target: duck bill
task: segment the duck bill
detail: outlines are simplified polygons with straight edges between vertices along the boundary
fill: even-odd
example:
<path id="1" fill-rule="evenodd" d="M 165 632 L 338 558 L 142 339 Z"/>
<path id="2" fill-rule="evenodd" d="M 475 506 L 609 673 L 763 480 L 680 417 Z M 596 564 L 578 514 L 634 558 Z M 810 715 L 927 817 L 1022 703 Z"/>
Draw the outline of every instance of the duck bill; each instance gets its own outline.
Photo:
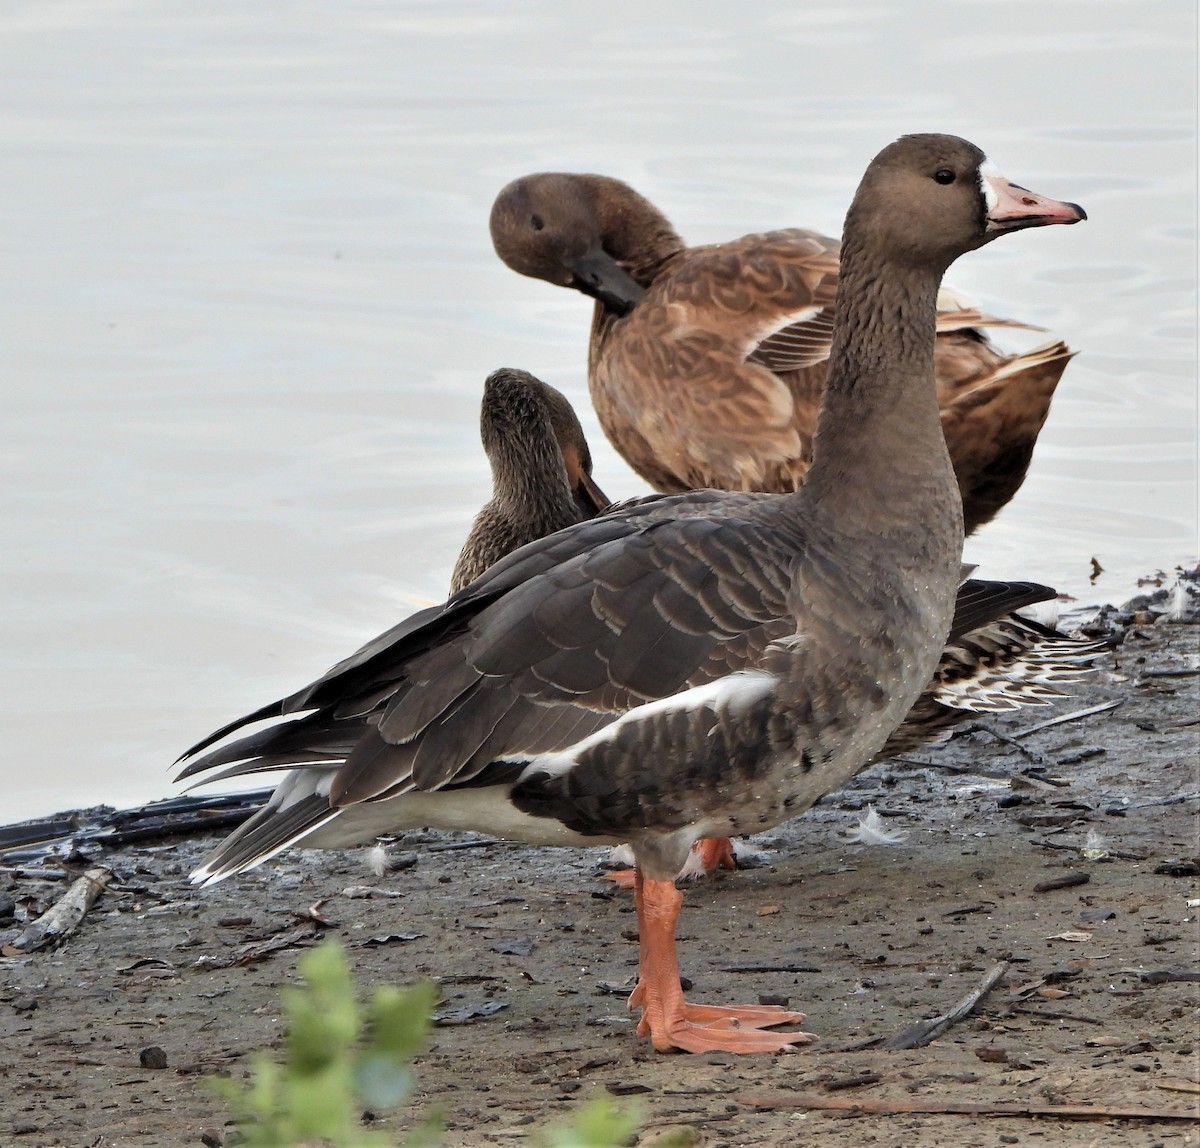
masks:
<path id="1" fill-rule="evenodd" d="M 1054 200 L 1030 191 L 998 175 L 988 174 L 983 177 L 984 196 L 987 202 L 987 218 L 986 231 L 988 239 L 1013 230 L 1057 224 L 1074 224 L 1087 218 L 1086 212 L 1077 204 Z"/>
<path id="2" fill-rule="evenodd" d="M 611 501 L 598 486 L 587 472 L 581 470 L 575 477 L 573 488 L 574 497 L 577 505 L 582 513 L 589 519 L 603 512 L 611 505 Z"/>
<path id="3" fill-rule="evenodd" d="M 597 300 L 609 311 L 620 316 L 627 314 L 645 296 L 645 290 L 626 270 L 601 248 L 597 248 L 584 254 L 568 265 L 572 275 L 571 286 Z"/>

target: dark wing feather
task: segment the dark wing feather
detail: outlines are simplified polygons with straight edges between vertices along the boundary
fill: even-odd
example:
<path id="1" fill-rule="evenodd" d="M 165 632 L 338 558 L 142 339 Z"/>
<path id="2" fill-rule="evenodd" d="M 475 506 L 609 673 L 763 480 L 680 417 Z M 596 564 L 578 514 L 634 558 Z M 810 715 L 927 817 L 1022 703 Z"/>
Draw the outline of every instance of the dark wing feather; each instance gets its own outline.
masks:
<path id="1" fill-rule="evenodd" d="M 372 641 L 309 686 L 220 731 L 222 737 L 253 720 L 307 711 L 306 716 L 218 747 L 187 764 L 187 775 L 222 764 L 247 773 L 261 764 L 317 764 L 341 760 L 329 796 L 335 806 L 402 791 L 465 782 L 497 758 L 557 749 L 601 727 L 632 706 L 712 678 L 717 667 L 740 659 L 719 654 L 724 645 L 786 617 L 784 588 L 795 545 L 760 522 L 771 496 L 699 492 L 672 497 L 647 499 L 530 544 L 498 563 L 442 606 L 420 612 Z M 763 648 L 764 640 L 743 643 L 748 655 Z M 214 736 L 184 756 L 196 756 L 218 739 Z M 747 544 L 757 551 L 749 563 L 740 548 Z M 740 547 L 729 545 L 732 532 L 740 536 Z"/>
<path id="2" fill-rule="evenodd" d="M 574 528 L 548 536 L 511 553 L 442 605 L 419 611 L 376 637 L 302 689 L 223 726 L 186 750 L 178 760 L 193 758 L 241 728 L 265 720 L 336 705 L 339 718 L 366 715 L 389 695 L 415 655 L 435 648 L 447 635 L 463 631 L 473 616 L 525 579 L 553 568 L 565 558 L 608 539 L 622 537 L 638 529 L 644 517 L 672 512 L 666 504 L 691 500 L 703 504 L 707 499 L 685 495 L 666 498 L 657 495 L 611 507 L 612 512 L 582 525 L 585 534 Z M 185 778 L 206 767 L 204 758 L 189 763 L 179 776 Z"/>
<path id="3" fill-rule="evenodd" d="M 432 678 L 420 691 L 428 696 L 410 704 L 411 683 L 428 679 L 423 662 L 447 658 L 446 646 L 414 660 L 382 718 L 379 732 L 389 743 L 420 743 L 415 757 L 406 764 L 419 788 L 430 789 L 465 780 L 496 758 L 537 751 L 522 739 L 562 709 L 593 711 L 592 730 L 644 700 L 669 696 L 696 679 L 708 680 L 712 651 L 748 632 L 779 621 L 783 597 L 776 582 L 764 580 L 773 592 L 768 596 L 737 585 L 738 566 L 722 532 L 711 519 L 684 519 L 653 523 L 654 546 L 645 545 L 643 536 L 609 543 L 519 585 L 474 617 L 467 633 L 446 639 L 470 671 Z M 330 797 L 336 805 L 371 799 L 405 782 L 397 770 L 398 756 L 358 746 L 337 775 Z M 742 519 L 736 527 L 744 544 L 756 550 L 756 569 L 784 566 L 791 548 L 768 528 Z M 714 605 L 705 628 L 676 626 L 673 620 L 695 593 Z M 563 592 L 571 599 L 571 609 L 536 612 L 536 606 Z M 576 636 L 580 626 L 589 631 L 589 642 L 581 647 Z M 614 582 L 626 590 L 617 598 L 604 593 Z M 687 587 L 673 580 L 678 569 L 687 569 Z M 567 742 L 549 745 L 539 738 L 538 749 L 559 748 Z M 563 719 L 571 730 L 580 728 L 580 720 Z"/>
<path id="4" fill-rule="evenodd" d="M 270 802 L 228 836 L 205 861 L 200 873 L 231 873 L 264 860 L 331 819 L 334 813 L 324 797 L 313 794 L 304 797 L 281 810 Z"/>
<path id="5" fill-rule="evenodd" d="M 960 585 L 952 626 L 948 640 L 953 640 L 968 632 L 1031 604 L 1056 598 L 1058 592 L 1046 586 L 1029 582 L 1006 582 L 969 579 Z"/>

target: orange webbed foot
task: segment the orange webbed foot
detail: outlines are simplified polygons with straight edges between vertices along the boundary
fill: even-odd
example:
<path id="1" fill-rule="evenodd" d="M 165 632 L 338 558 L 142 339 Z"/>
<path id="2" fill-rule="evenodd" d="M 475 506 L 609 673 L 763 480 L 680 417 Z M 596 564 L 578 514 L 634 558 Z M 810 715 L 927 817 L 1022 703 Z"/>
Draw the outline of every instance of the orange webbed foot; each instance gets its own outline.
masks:
<path id="1" fill-rule="evenodd" d="M 635 888 L 640 936 L 640 973 L 638 983 L 629 999 L 629 1007 L 643 1010 L 637 1029 L 639 1035 L 650 1035 L 653 1046 L 660 1051 L 679 1049 L 690 1052 L 725 1051 L 737 1053 L 780 1052 L 815 1039 L 812 1034 L 798 1031 L 774 1032 L 763 1031 L 778 1025 L 803 1021 L 805 1015 L 774 1006 L 713 1006 L 689 1004 L 683 997 L 675 952 L 674 932 L 683 897 L 672 881 L 647 879 L 638 869 Z"/>
<path id="2" fill-rule="evenodd" d="M 810 1042 L 816 1038 L 811 1034 L 798 1031 L 774 1032 L 761 1029 L 739 1027 L 736 1021 L 705 1024 L 696 1024 L 689 1021 L 675 1022 L 668 1028 L 669 1043 L 665 1048 L 675 1048 L 692 1053 L 719 1051 L 743 1054 L 758 1053 L 775 1053 L 795 1051 L 797 1045 Z M 661 1051 L 666 1050 L 652 1037 L 655 1047 Z"/>
<path id="3" fill-rule="evenodd" d="M 630 1008 L 640 1007 L 644 1010 L 637 1029 L 639 1035 L 650 1035 L 655 1048 L 663 1052 L 675 1048 L 690 1052 L 721 1051 L 740 1053 L 785 1051 L 815 1039 L 814 1035 L 802 1031 L 772 1032 L 762 1031 L 781 1024 L 802 1022 L 806 1015 L 774 1006 L 713 1006 L 692 1004 L 679 999 L 678 1004 L 657 1007 L 647 1003 L 648 994 L 640 981 L 630 998 Z"/>
<path id="4" fill-rule="evenodd" d="M 685 874 L 689 875 L 688 870 L 694 863 L 699 866 L 695 876 L 709 875 L 720 869 L 737 869 L 737 863 L 732 840 L 728 838 L 702 838 L 692 846 L 691 855 L 685 869 Z"/>
<path id="5" fill-rule="evenodd" d="M 635 887 L 635 871 L 632 867 L 622 869 L 610 870 L 602 874 L 605 878 L 612 881 L 621 889 L 630 890 Z"/>

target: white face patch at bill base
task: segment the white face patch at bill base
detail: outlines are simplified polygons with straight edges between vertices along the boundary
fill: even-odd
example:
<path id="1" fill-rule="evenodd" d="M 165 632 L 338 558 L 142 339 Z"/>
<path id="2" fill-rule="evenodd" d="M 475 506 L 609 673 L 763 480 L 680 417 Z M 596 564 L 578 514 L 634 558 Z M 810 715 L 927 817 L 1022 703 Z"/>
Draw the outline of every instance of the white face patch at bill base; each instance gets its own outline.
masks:
<path id="1" fill-rule="evenodd" d="M 981 192 L 984 198 L 988 216 L 994 210 L 998 202 L 998 196 L 991 181 L 1004 178 L 989 159 L 985 159 L 979 166 L 979 180 Z"/>

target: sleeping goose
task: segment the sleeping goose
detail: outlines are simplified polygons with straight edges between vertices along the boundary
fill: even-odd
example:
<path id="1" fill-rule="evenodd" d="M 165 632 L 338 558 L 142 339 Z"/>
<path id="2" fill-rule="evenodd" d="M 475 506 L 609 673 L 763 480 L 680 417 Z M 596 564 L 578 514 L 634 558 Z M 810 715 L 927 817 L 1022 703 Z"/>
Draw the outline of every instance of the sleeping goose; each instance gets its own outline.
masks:
<path id="1" fill-rule="evenodd" d="M 214 769 L 217 776 L 287 768 L 267 807 L 220 844 L 192 878 L 214 882 L 294 845 L 344 847 L 412 826 L 478 829 L 537 844 L 588 846 L 629 841 L 636 856 L 640 978 L 630 1000 L 655 1049 L 778 1051 L 812 1039 L 805 1032 L 766 1030 L 804 1018 L 781 1008 L 696 1006 L 683 999 L 674 936 L 682 898 L 673 881 L 696 839 L 769 829 L 846 781 L 878 752 L 932 678 L 954 618 L 963 535 L 961 502 L 938 419 L 933 363 L 936 298 L 941 276 L 954 258 L 1012 230 L 1083 220 L 1082 209 L 1036 195 L 997 176 L 976 146 L 952 136 L 917 134 L 888 145 L 869 165 L 846 218 L 839 305 L 813 465 L 801 489 L 781 495 L 698 491 L 622 508 L 525 545 L 450 599 L 406 619 L 297 692 L 223 727 L 186 752 L 183 777 Z M 234 738 L 243 727 L 262 720 L 272 724 Z"/>
<path id="2" fill-rule="evenodd" d="M 657 490 L 671 492 L 705 487 L 782 492 L 795 489 L 810 465 L 819 404 L 828 364 L 839 261 L 839 243 L 811 231 L 795 229 L 748 235 L 731 242 L 688 249 L 662 213 L 624 182 L 599 175 L 544 173 L 517 178 L 499 193 L 489 221 L 495 250 L 514 271 L 582 291 L 596 299 L 589 355 L 589 387 L 601 427 L 632 468 Z M 1058 341 L 1018 356 L 1003 355 L 978 330 L 983 326 L 1027 326 L 985 315 L 952 292 L 939 292 L 935 369 L 944 432 L 962 493 L 967 534 L 989 520 L 1011 499 L 1023 481 L 1053 394 L 1072 352 Z"/>

